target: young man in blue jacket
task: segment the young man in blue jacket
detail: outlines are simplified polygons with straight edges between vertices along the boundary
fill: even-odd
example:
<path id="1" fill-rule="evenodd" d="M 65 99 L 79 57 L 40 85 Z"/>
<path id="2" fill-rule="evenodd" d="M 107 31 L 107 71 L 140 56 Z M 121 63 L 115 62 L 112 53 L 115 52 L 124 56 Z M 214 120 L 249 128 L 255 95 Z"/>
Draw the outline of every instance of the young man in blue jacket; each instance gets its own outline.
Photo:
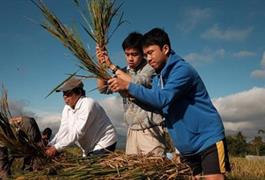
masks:
<path id="1" fill-rule="evenodd" d="M 142 44 L 144 53 L 148 62 L 155 70 L 157 74 L 153 80 L 151 89 L 117 78 L 113 78 L 108 81 L 110 87 L 114 92 L 127 90 L 129 94 L 146 104 L 150 105 L 156 110 L 161 110 L 166 120 L 166 125 L 174 144 L 181 154 L 181 159 L 191 167 L 194 176 L 198 178 L 201 173 L 207 179 L 224 179 L 225 172 L 230 171 L 230 167 L 226 147 L 224 129 L 222 121 L 220 116 L 212 103 L 204 84 L 196 70 L 179 56 L 171 49 L 169 37 L 166 32 L 159 28 L 155 28 L 144 35 Z"/>

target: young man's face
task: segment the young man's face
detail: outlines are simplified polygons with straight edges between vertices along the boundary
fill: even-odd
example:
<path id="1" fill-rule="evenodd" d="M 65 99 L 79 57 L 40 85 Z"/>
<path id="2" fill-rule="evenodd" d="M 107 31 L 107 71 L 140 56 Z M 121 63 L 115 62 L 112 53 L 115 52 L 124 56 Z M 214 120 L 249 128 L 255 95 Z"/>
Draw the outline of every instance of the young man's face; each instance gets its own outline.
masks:
<path id="1" fill-rule="evenodd" d="M 75 106 L 77 102 L 81 95 L 78 95 L 74 93 L 74 92 L 70 90 L 71 91 L 67 91 L 63 92 L 63 96 L 65 103 L 66 104 L 68 105 L 74 109 Z"/>
<path id="2" fill-rule="evenodd" d="M 125 51 L 124 51 L 127 63 L 127 64 L 131 69 L 135 69 L 141 62 L 143 60 L 143 56 L 141 52 L 139 52 L 141 51 L 135 48 L 126 48 Z"/>
<path id="3" fill-rule="evenodd" d="M 157 45 L 151 45 L 143 48 L 144 54 L 146 58 L 146 59 L 150 65 L 151 66 L 156 70 L 161 70 L 166 62 L 168 57 L 169 48 L 168 45 L 164 45 L 162 48 L 162 49 Z"/>

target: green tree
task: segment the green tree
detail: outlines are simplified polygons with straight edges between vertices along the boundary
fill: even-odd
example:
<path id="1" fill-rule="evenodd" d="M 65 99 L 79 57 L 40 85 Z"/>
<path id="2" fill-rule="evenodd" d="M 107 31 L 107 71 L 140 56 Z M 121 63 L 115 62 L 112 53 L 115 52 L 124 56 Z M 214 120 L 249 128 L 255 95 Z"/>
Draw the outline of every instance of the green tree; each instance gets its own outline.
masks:
<path id="1" fill-rule="evenodd" d="M 265 134 L 265 130 L 261 129 L 259 129 L 258 132 L 258 134 Z"/>
<path id="2" fill-rule="evenodd" d="M 238 132 L 236 135 L 232 136 L 228 136 L 226 137 L 228 149 L 228 151 L 231 155 L 236 156 L 245 156 L 247 153 L 248 152 L 247 149 L 248 144 L 247 144 L 245 136 L 241 133 L 243 132 Z"/>
<path id="3" fill-rule="evenodd" d="M 256 155 L 259 156 L 260 155 L 260 151 L 263 144 L 262 137 L 260 136 L 255 136 L 253 140 L 252 139 L 251 143 L 255 149 Z"/>
<path id="4" fill-rule="evenodd" d="M 259 130 L 258 131 L 258 136 L 255 136 L 253 140 L 251 142 L 252 149 L 254 149 L 255 155 L 259 155 L 257 156 L 261 155 L 261 153 L 263 154 L 265 144 L 264 143 L 261 135 L 259 134 L 265 134 L 265 131 L 261 129 Z"/>

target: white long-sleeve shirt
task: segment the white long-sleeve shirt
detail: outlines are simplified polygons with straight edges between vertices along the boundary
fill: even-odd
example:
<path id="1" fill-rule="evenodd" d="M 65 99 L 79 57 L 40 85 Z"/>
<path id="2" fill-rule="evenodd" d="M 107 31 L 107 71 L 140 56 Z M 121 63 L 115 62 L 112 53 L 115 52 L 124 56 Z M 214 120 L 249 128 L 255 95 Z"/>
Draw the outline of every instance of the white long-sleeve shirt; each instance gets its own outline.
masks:
<path id="1" fill-rule="evenodd" d="M 82 150 L 84 155 L 92 151 L 98 150 L 109 146 L 113 144 L 117 141 L 117 137 L 116 132 L 110 120 L 106 114 L 104 110 L 97 102 L 92 99 L 88 97 L 80 97 L 76 104 L 74 109 L 67 105 L 63 109 L 61 122 L 59 130 L 55 136 L 49 144 L 50 145 L 55 147 L 57 151 L 60 151 L 66 147 L 74 143 L 79 146 Z"/>

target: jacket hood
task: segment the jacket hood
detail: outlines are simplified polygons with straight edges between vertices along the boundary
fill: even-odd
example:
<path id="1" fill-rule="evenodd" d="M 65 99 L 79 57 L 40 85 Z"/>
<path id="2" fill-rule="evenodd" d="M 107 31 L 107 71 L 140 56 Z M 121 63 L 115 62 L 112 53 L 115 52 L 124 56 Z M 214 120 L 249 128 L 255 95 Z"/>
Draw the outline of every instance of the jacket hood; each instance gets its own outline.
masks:
<path id="1" fill-rule="evenodd" d="M 163 77 L 163 75 L 167 72 L 169 72 L 167 71 L 173 67 L 171 66 L 173 66 L 178 62 L 182 60 L 183 62 L 183 58 L 179 56 L 172 50 L 171 49 L 170 54 L 166 63 L 165 66 L 164 66 L 159 74 Z"/>

